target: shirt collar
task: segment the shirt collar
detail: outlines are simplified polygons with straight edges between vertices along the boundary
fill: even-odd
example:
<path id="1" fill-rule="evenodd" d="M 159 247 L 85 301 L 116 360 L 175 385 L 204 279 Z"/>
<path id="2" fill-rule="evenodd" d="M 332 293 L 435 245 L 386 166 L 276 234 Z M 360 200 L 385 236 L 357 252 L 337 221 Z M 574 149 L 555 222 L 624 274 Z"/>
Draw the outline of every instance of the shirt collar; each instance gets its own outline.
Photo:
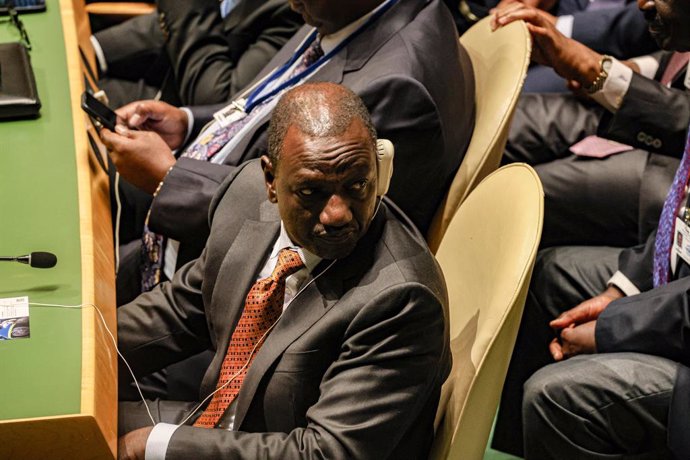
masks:
<path id="1" fill-rule="evenodd" d="M 325 55 L 334 49 L 344 40 L 357 30 L 362 25 L 377 11 L 383 7 L 386 2 L 381 2 L 381 4 L 363 16 L 335 32 L 331 34 L 321 37 L 320 45 Z"/>
<path id="2" fill-rule="evenodd" d="M 280 232 L 276 243 L 273 248 L 270 258 L 271 260 L 278 257 L 279 251 L 286 248 L 294 250 L 298 253 L 302 261 L 309 272 L 312 272 L 315 267 L 321 262 L 322 258 L 293 243 L 286 231 L 284 224 L 281 219 Z"/>

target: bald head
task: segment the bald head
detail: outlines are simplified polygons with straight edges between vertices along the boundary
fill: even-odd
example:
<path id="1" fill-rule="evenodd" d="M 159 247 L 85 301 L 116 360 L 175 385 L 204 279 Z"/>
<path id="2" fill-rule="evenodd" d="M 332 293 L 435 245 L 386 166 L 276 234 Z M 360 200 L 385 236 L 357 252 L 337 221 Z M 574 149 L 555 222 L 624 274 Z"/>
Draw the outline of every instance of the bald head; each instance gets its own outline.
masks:
<path id="1" fill-rule="evenodd" d="M 294 88 L 283 95 L 273 111 L 268 134 L 268 151 L 270 160 L 277 169 L 279 163 L 280 151 L 289 128 L 293 126 L 302 133 L 312 137 L 334 137 L 344 133 L 354 120 L 359 119 L 369 133 L 372 145 L 375 150 L 376 138 L 376 133 L 369 114 L 361 99 L 357 95 L 347 88 L 338 84 L 321 82 L 322 83 L 308 83 Z"/>

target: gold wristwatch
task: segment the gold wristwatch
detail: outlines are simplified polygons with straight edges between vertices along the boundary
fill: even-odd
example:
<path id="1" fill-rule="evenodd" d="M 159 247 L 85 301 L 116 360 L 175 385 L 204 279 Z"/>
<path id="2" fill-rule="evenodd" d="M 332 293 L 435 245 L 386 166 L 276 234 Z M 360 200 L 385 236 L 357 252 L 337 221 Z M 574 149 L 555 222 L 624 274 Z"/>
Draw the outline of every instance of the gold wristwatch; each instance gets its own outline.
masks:
<path id="1" fill-rule="evenodd" d="M 595 79 L 585 90 L 588 94 L 592 94 L 602 89 L 605 82 L 608 76 L 612 63 L 612 57 L 607 55 L 603 55 L 599 63 L 600 67 L 600 71 L 598 75 Z"/>

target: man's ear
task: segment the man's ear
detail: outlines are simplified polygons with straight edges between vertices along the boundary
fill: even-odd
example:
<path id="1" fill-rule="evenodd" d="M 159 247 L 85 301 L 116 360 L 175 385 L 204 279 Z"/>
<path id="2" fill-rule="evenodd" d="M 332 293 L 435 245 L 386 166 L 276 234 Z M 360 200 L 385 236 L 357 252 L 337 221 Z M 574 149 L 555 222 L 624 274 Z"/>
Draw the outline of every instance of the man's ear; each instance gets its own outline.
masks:
<path id="1" fill-rule="evenodd" d="M 267 155 L 263 155 L 260 160 L 262 169 L 264 174 L 264 178 L 267 190 L 268 200 L 273 203 L 277 203 L 277 196 L 275 186 L 275 176 L 273 164 Z"/>

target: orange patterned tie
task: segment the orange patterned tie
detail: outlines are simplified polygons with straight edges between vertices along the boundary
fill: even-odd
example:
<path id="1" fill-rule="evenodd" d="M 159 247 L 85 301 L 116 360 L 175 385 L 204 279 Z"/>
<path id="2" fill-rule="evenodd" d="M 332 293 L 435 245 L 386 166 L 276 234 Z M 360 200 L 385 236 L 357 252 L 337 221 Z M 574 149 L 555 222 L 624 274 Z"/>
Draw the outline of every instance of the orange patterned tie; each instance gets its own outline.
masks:
<path id="1" fill-rule="evenodd" d="M 221 368 L 218 382 L 216 388 L 220 388 L 236 374 L 235 379 L 223 388 L 215 393 L 210 403 L 193 425 L 197 427 L 213 428 L 218 422 L 225 411 L 238 394 L 248 370 L 261 345 L 260 341 L 264 335 L 278 319 L 282 313 L 286 278 L 303 267 L 303 263 L 298 253 L 294 250 L 282 249 L 279 254 L 276 266 L 271 276 L 257 281 L 250 290 L 245 301 L 245 306 L 239 321 L 233 333 Z M 256 350 L 251 353 L 256 345 Z"/>

